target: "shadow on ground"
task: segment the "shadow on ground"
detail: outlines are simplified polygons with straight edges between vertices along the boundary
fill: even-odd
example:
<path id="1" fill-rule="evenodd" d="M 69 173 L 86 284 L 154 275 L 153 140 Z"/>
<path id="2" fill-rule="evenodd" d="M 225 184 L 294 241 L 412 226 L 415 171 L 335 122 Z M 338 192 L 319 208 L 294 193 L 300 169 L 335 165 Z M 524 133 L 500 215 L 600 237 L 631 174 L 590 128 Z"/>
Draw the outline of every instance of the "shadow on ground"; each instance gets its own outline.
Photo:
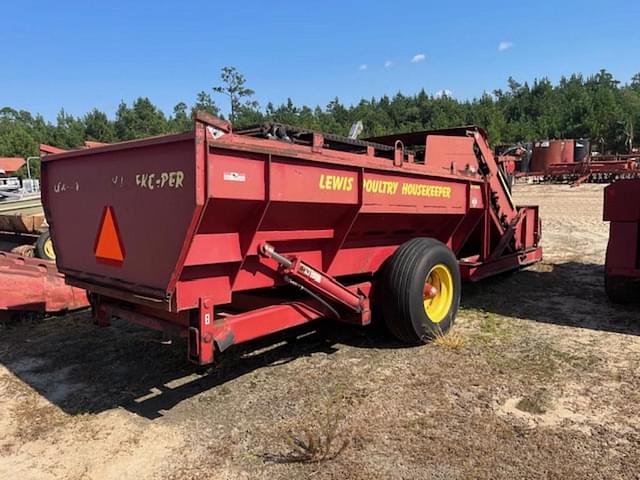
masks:
<path id="1" fill-rule="evenodd" d="M 568 262 L 560 264 L 543 263 L 522 271 L 503 275 L 481 282 L 465 285 L 462 302 L 463 308 L 474 308 L 500 315 L 559 325 L 635 335 L 640 335 L 640 305 L 617 305 L 610 302 L 604 290 L 604 269 L 603 265 Z"/>
<path id="2" fill-rule="evenodd" d="M 185 344 L 162 345 L 156 332 L 122 322 L 105 329 L 94 326 L 87 312 L 2 327 L 0 331 L 0 362 L 21 380 L 69 414 L 96 413 L 119 407 L 151 419 L 161 416 L 180 402 L 258 369 L 266 369 L 319 352 L 331 355 L 345 345 L 361 348 L 383 349 L 402 347 L 379 328 L 362 328 L 334 323 L 320 323 L 269 337 L 245 346 L 235 347 L 220 355 L 218 364 L 206 371 L 198 370 L 185 361 Z M 637 310 L 632 307 L 619 307 L 609 303 L 603 289 L 602 266 L 576 263 L 542 264 L 524 271 L 465 285 L 462 309 L 478 309 L 496 314 L 542 322 L 638 335 L 640 330 Z"/>
<path id="3" fill-rule="evenodd" d="M 293 329 L 244 345 L 233 347 L 217 356 L 216 364 L 206 369 L 194 366 L 186 361 L 186 346 L 182 340 L 174 340 L 172 345 L 161 344 L 159 333 L 121 321 L 114 321 L 109 329 L 94 326 L 87 311 L 63 317 L 36 320 L 0 327 L 0 362 L 22 381 L 68 414 L 96 413 L 120 407 L 150 419 L 156 418 L 182 401 L 223 384 L 257 369 L 268 369 L 314 353 L 332 354 L 338 351 L 339 345 L 356 344 L 364 348 L 394 348 L 402 346 L 377 329 L 365 329 L 335 322 L 323 322 Z"/>

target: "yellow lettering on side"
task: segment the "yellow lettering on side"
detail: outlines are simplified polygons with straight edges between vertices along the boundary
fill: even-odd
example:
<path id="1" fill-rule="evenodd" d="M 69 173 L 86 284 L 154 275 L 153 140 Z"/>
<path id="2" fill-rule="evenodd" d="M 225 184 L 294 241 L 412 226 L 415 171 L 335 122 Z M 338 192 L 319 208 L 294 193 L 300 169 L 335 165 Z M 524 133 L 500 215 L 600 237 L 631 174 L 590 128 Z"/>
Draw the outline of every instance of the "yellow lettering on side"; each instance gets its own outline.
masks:
<path id="1" fill-rule="evenodd" d="M 179 171 L 168 171 L 153 173 L 141 173 L 135 175 L 135 182 L 136 186 L 144 189 L 153 190 L 157 188 L 162 189 L 167 187 L 176 189 L 184 187 L 184 180 L 185 176 L 183 171 L 177 170 Z M 121 185 L 125 177 L 115 177 L 112 180 L 115 185 L 117 179 Z"/>
<path id="2" fill-rule="evenodd" d="M 451 198 L 451 187 L 447 187 L 436 185 L 409 183 L 403 183 L 401 189 L 401 195 L 429 197 L 434 197 L 441 198 L 439 197 Z M 390 182 L 387 184 L 385 183 L 383 192 L 391 194 L 395 194 L 398 188 L 398 182 Z"/>
<path id="3" fill-rule="evenodd" d="M 163 188 L 166 182 L 168 181 L 169 177 L 168 173 L 166 172 L 162 172 L 161 175 L 161 179 L 160 188 Z"/>
<path id="4" fill-rule="evenodd" d="M 349 191 L 353 190 L 354 181 L 353 177 L 320 174 L 319 188 L 323 190 Z M 367 189 L 368 180 L 364 180 L 363 183 L 365 190 Z"/>
<path id="5" fill-rule="evenodd" d="M 352 191 L 353 189 L 354 178 L 353 177 L 349 177 L 347 181 L 347 185 L 346 190 L 348 191 Z"/>

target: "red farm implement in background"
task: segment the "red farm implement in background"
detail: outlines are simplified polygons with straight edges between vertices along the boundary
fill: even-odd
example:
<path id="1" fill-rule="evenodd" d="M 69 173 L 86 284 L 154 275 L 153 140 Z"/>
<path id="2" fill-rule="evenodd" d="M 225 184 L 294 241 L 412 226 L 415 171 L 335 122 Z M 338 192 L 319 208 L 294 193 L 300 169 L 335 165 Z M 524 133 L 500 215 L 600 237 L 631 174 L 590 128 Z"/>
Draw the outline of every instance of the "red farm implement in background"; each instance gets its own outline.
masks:
<path id="1" fill-rule="evenodd" d="M 114 316 L 187 337 L 189 359 L 200 364 L 210 363 L 218 350 L 326 316 L 364 325 L 370 323 L 372 309 L 379 309 L 391 331 L 402 340 L 416 344 L 426 341 L 438 330 L 447 331 L 456 316 L 462 279 L 473 281 L 541 260 L 538 207 L 516 207 L 505 179 L 488 146 L 485 133 L 476 127 L 393 135 L 362 141 L 274 124 L 232 132 L 231 124 L 205 114 L 198 114 L 194 132 L 146 139 L 47 156 L 43 159 L 43 200 L 57 252 L 57 263 L 69 284 L 89 290 L 98 322 L 106 326 Z"/>
<path id="2" fill-rule="evenodd" d="M 557 183 L 570 183 L 576 187 L 584 182 L 601 183 L 607 183 L 615 180 L 640 178 L 640 153 L 610 155 L 591 155 L 591 143 L 585 139 L 568 139 L 566 140 L 550 140 L 534 142 L 528 152 L 517 160 L 518 166 L 516 177 L 534 182 Z"/>
<path id="3" fill-rule="evenodd" d="M 610 235 L 606 254 L 605 275 L 605 286 L 607 294 L 612 301 L 619 303 L 627 303 L 640 300 L 640 179 L 618 181 L 605 188 L 604 207 L 604 220 L 610 221 Z"/>
<path id="4" fill-rule="evenodd" d="M 37 314 L 54 314 L 87 307 L 89 305 L 85 291 L 65 284 L 63 275 L 59 273 L 54 263 L 44 260 L 26 257 L 5 252 L 0 252 L 0 320 L 9 319 L 22 316 L 26 313 Z"/>
<path id="5" fill-rule="evenodd" d="M 51 260 L 55 255 L 41 203 L 37 181 L 4 176 L 0 181 L 1 198 L 0 205 L 0 321 L 9 320 L 35 315 L 59 314 L 69 311 L 89 307 L 89 302 L 85 291 L 66 284 L 63 276 Z M 21 159 L 0 159 L 0 176 L 4 173 L 15 173 L 26 161 Z M 61 153 L 63 150 L 45 145 L 41 152 L 46 153 Z"/>

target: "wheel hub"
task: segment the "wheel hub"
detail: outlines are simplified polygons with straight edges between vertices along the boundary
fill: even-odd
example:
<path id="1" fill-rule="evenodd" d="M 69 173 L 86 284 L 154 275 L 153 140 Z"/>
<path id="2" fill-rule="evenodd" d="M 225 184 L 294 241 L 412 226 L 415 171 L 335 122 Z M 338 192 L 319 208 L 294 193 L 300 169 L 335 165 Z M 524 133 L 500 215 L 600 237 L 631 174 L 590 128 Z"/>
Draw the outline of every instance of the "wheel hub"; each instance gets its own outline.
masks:
<path id="1" fill-rule="evenodd" d="M 453 303 L 454 294 L 453 289 L 453 278 L 451 272 L 447 266 L 443 264 L 436 264 L 429 272 L 426 278 L 423 296 L 424 309 L 430 320 L 435 323 L 439 323 L 445 319 L 449 312 Z"/>

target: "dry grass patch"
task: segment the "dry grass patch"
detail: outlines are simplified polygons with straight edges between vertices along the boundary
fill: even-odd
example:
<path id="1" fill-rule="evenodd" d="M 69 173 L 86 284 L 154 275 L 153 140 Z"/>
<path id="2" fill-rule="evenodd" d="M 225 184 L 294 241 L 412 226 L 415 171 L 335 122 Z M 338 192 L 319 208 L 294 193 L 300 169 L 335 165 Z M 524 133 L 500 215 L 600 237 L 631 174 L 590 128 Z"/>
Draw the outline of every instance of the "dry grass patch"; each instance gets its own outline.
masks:
<path id="1" fill-rule="evenodd" d="M 277 463 L 318 463 L 335 459 L 351 444 L 351 438 L 342 427 L 343 419 L 338 413 L 332 411 L 327 413 L 315 426 L 302 426 L 299 432 L 289 432 L 286 441 L 289 450 L 283 453 L 262 455 L 265 460 Z"/>
<path id="2" fill-rule="evenodd" d="M 464 336 L 459 333 L 451 331 L 451 330 L 445 333 L 439 327 L 434 333 L 434 337 L 432 343 L 439 347 L 446 348 L 452 350 L 458 350 L 464 348 L 467 344 L 467 340 Z"/>

